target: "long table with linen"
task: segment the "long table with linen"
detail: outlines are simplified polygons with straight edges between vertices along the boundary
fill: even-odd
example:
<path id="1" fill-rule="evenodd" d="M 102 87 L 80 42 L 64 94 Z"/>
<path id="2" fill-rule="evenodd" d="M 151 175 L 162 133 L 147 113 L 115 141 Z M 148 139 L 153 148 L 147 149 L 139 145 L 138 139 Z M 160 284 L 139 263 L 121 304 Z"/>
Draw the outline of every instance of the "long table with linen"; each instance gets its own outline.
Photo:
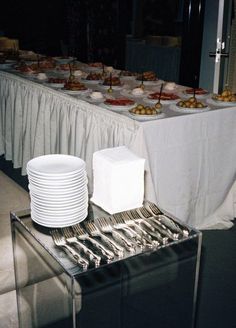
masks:
<path id="1" fill-rule="evenodd" d="M 165 118 L 141 122 L 132 118 L 124 112 L 117 113 L 102 107 L 63 93 L 10 72 L 0 71 L 0 154 L 5 156 L 5 160 L 11 160 L 15 168 L 22 168 L 22 174 L 26 175 L 26 164 L 30 159 L 41 155 L 53 153 L 71 154 L 86 160 L 89 185 L 89 192 L 92 193 L 92 156 L 95 151 L 105 148 L 125 145 L 138 155 L 146 159 L 145 188 L 145 198 L 156 203 L 161 207 L 184 222 L 194 227 L 202 229 L 209 228 L 228 228 L 236 214 L 236 164 L 236 107 L 227 107 L 221 108 L 212 106 L 212 110 L 191 114 L 184 114 L 173 111 L 169 105 L 164 107 Z"/>

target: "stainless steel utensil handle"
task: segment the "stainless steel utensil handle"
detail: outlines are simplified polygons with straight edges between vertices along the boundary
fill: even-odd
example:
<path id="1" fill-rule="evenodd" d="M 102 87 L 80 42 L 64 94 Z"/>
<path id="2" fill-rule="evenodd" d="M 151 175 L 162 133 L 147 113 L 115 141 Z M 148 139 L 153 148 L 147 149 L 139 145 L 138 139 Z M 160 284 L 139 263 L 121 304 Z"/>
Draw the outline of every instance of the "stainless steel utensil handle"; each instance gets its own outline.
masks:
<path id="1" fill-rule="evenodd" d="M 157 245 L 155 246 L 159 246 L 160 244 L 160 243 L 164 245 L 167 244 L 168 240 L 168 237 L 164 236 L 162 236 L 160 232 L 155 230 L 156 231 L 151 230 L 153 231 L 148 231 L 148 232 L 151 236 L 157 240 Z"/>
<path id="2" fill-rule="evenodd" d="M 94 263 L 96 264 L 94 265 L 99 266 L 101 261 L 101 257 L 96 254 L 85 245 L 79 241 L 74 241 L 75 244 L 79 246 L 78 247 L 82 249 L 87 256 L 88 254 L 90 261 L 96 262 Z"/>
<path id="3" fill-rule="evenodd" d="M 183 227 L 179 224 L 175 222 L 171 219 L 164 215 L 157 215 L 156 218 L 171 229 L 175 231 L 176 232 L 183 234 L 185 237 L 189 236 L 189 232 L 188 228 L 184 227 Z"/>
<path id="4" fill-rule="evenodd" d="M 86 241 L 87 240 L 94 246 L 101 251 L 101 252 L 106 258 L 106 259 L 110 261 L 114 259 L 114 253 L 108 249 L 102 244 L 96 240 L 90 237 L 86 237 Z"/>
<path id="5" fill-rule="evenodd" d="M 146 240 L 142 239 L 142 238 L 135 230 L 128 226 L 124 227 L 122 227 L 121 230 L 125 232 L 129 237 L 134 239 L 137 245 L 137 246 L 142 247 L 146 245 Z"/>
<path id="6" fill-rule="evenodd" d="M 111 238 L 107 236 L 106 235 L 101 233 L 100 236 L 103 241 L 107 244 L 110 245 L 113 251 L 118 257 L 122 257 L 124 253 L 124 248 L 117 243 Z"/>
<path id="7" fill-rule="evenodd" d="M 72 255 L 77 262 L 83 269 L 84 270 L 86 270 L 88 268 L 89 264 L 89 262 L 84 258 L 76 251 L 70 246 L 66 244 L 62 246 L 65 247 Z"/>
<path id="8" fill-rule="evenodd" d="M 144 229 L 138 224 L 134 221 L 132 223 L 136 230 L 137 229 L 141 234 L 141 236 L 144 241 L 145 239 L 146 245 L 144 245 L 150 247 L 154 246 L 158 246 L 157 242 L 152 239 L 152 238 L 145 229 Z"/>
<path id="9" fill-rule="evenodd" d="M 150 230 L 154 232 L 155 231 L 155 227 L 149 222 L 148 222 L 144 219 L 140 219 L 140 222 L 144 225 Z"/>
<path id="10" fill-rule="evenodd" d="M 155 217 L 152 218 L 152 219 L 158 230 L 162 233 L 166 235 L 170 238 L 174 240 L 178 240 L 180 236 L 180 234 L 183 234 L 183 232 L 176 229 L 171 229 L 164 224 L 163 223 L 163 222 Z"/>
<path id="11" fill-rule="evenodd" d="M 129 252 L 134 252 L 135 250 L 135 246 L 122 232 L 115 230 L 113 230 L 112 233 L 113 238 L 119 242 L 121 242 Z"/>

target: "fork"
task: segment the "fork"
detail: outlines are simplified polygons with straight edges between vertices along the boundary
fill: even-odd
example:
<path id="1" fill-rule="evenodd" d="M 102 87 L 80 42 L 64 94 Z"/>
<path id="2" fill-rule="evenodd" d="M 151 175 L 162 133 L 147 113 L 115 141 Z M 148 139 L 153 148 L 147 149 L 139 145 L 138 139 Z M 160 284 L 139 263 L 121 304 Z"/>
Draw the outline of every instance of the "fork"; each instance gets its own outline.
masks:
<path id="1" fill-rule="evenodd" d="M 153 214 L 149 211 L 148 210 L 148 209 L 143 206 L 143 207 L 138 208 L 137 210 L 141 215 L 141 216 L 145 218 L 149 218 L 153 216 Z"/>
<path id="2" fill-rule="evenodd" d="M 133 229 L 126 224 L 123 219 L 121 213 L 117 213 L 115 214 L 114 214 L 110 217 L 114 228 L 118 230 L 120 230 L 124 232 L 129 238 L 134 239 L 137 245 L 138 246 L 142 248 L 142 247 L 146 245 L 146 241 L 142 239 L 142 237 Z"/>
<path id="3" fill-rule="evenodd" d="M 148 207 L 154 215 L 157 215 L 162 214 L 162 213 L 158 207 L 153 203 L 152 202 L 148 202 L 147 205 Z"/>
<path id="4" fill-rule="evenodd" d="M 97 249 L 101 251 L 101 252 L 108 262 L 109 262 L 114 259 L 114 253 L 103 245 L 103 244 L 94 239 L 90 237 L 86 230 L 82 228 L 79 224 L 72 226 L 72 228 L 78 239 L 84 241 L 88 241 Z"/>
<path id="5" fill-rule="evenodd" d="M 142 210 L 142 208 L 140 208 L 136 210 L 132 210 L 128 212 L 128 216 L 129 215 L 131 219 L 135 220 L 139 223 L 142 223 L 148 230 L 149 231 L 155 232 L 155 227 L 151 224 L 150 220 L 149 222 L 144 218 L 143 217 L 142 212 L 144 212 L 146 216 L 147 214 L 147 212 Z M 151 213 L 150 214 L 151 216 Z"/>
<path id="6" fill-rule="evenodd" d="M 73 257 L 76 261 L 82 268 L 83 270 L 87 270 L 88 266 L 89 266 L 89 262 L 84 258 L 76 251 L 70 246 L 67 243 L 65 239 L 59 232 L 56 228 L 55 230 L 51 230 L 51 235 L 56 246 L 65 248 L 71 253 Z"/>
<path id="7" fill-rule="evenodd" d="M 115 228 L 111 225 L 111 221 L 110 218 L 106 218 L 102 217 L 100 218 L 99 218 L 94 221 L 95 223 L 102 232 L 107 233 L 111 233 L 113 238 L 118 242 L 122 243 L 126 249 L 130 252 L 135 252 L 135 246 L 122 232 L 115 230 Z"/>
<path id="8" fill-rule="evenodd" d="M 100 237 L 101 239 L 102 240 L 111 247 L 113 251 L 119 258 L 124 256 L 124 248 L 122 247 L 111 238 L 107 236 L 103 233 L 100 230 L 95 224 L 95 223 L 90 221 L 85 223 L 85 226 L 88 232 L 93 236 Z"/>
<path id="9" fill-rule="evenodd" d="M 85 245 L 77 239 L 72 230 L 68 227 L 66 228 L 62 228 L 62 233 L 66 240 L 69 244 L 75 244 L 87 255 L 88 255 L 90 261 L 94 262 L 96 268 L 97 267 L 99 266 L 101 261 L 101 257 L 96 254 Z"/>
<path id="10" fill-rule="evenodd" d="M 154 229 L 160 231 L 158 232 L 166 236 L 171 239 L 176 240 L 178 240 L 180 236 L 179 233 L 177 233 L 172 231 L 167 227 L 159 220 L 156 220 L 152 213 L 145 208 L 146 207 L 142 207 L 137 210 L 141 213 L 140 214 L 147 220 L 142 221 L 144 222 L 142 223 L 146 222 L 151 225 Z"/>
<path id="11" fill-rule="evenodd" d="M 162 214 L 162 213 L 154 203 L 148 202 L 148 207 L 161 223 L 165 225 L 174 232 L 182 234 L 184 237 L 188 237 L 190 232 L 188 228 L 184 227 L 183 227 L 179 224 L 175 222 L 171 219 L 165 215 Z"/>
<path id="12" fill-rule="evenodd" d="M 168 237 L 173 240 L 177 240 L 180 239 L 182 232 L 181 234 L 178 232 L 172 230 L 162 223 L 158 216 L 156 217 L 152 217 L 147 220 L 150 220 L 157 230 L 162 234 Z"/>
<path id="13" fill-rule="evenodd" d="M 139 230 L 138 231 L 141 235 L 144 240 L 145 238 L 146 244 L 146 246 L 150 247 L 157 246 L 158 246 L 158 243 L 154 240 L 151 237 L 140 225 L 136 223 L 131 215 L 130 216 L 128 211 L 125 212 L 123 212 L 123 216 L 122 216 L 125 223 L 129 226 L 134 227 L 135 230 Z"/>
<path id="14" fill-rule="evenodd" d="M 143 227 L 148 234 L 156 240 L 156 245 L 154 246 L 159 246 L 160 244 L 160 243 L 165 245 L 168 241 L 168 238 L 164 236 L 161 235 L 160 231 L 156 231 L 154 224 L 152 224 L 152 222 L 145 219 L 139 214 L 138 209 L 136 210 L 132 210 L 128 212 L 127 213 L 130 218 L 135 221 L 139 223 L 139 227 Z"/>

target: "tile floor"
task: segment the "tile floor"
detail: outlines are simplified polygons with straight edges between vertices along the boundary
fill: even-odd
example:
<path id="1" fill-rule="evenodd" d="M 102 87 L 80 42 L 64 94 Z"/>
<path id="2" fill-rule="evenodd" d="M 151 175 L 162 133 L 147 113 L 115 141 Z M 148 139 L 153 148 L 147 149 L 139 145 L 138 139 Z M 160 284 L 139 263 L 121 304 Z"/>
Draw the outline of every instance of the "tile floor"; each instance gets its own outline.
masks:
<path id="1" fill-rule="evenodd" d="M 16 299 L 14 283 L 14 276 L 13 261 L 11 237 L 10 220 L 10 211 L 16 211 L 16 210 L 29 208 L 29 196 L 27 192 L 1 171 L 0 172 L 0 328 L 18 328 L 16 310 Z"/>

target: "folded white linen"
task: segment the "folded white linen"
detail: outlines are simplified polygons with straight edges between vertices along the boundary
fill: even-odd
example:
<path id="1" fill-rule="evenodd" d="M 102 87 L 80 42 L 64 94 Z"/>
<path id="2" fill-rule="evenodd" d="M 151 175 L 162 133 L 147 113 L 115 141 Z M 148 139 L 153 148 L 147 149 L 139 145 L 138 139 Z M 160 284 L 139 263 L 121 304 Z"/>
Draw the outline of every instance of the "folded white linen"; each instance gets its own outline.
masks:
<path id="1" fill-rule="evenodd" d="M 108 213 L 112 214 L 142 206 L 144 195 L 144 169 L 145 159 L 139 157 L 132 152 L 125 146 L 119 146 L 121 147 L 109 148 L 98 151 L 93 154 L 93 194 L 91 201 L 102 208 Z"/>

